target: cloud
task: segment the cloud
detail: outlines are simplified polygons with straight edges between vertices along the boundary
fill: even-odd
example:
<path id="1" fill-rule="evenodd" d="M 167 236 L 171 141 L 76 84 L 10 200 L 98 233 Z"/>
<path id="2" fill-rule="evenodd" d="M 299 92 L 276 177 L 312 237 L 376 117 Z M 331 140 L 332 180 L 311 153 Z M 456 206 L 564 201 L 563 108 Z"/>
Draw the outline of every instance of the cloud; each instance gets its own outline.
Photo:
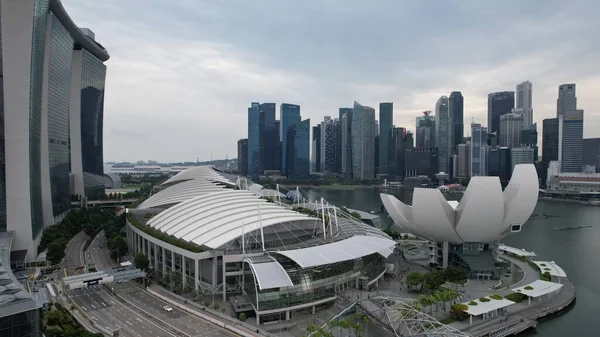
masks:
<path id="1" fill-rule="evenodd" d="M 536 0 L 509 0 L 496 7 L 477 0 L 426 2 L 374 0 L 368 3 L 356 0 L 340 2 L 331 0 L 281 1 L 272 0 L 252 1 L 233 0 L 225 2 L 186 0 L 164 2 L 156 0 L 104 1 L 63 0 L 66 9 L 78 25 L 92 28 L 98 39 L 109 51 L 105 106 L 105 160 L 154 159 L 164 161 L 236 157 L 236 140 L 247 136 L 247 108 L 252 101 L 300 104 L 302 115 L 314 124 L 326 115 L 337 116 L 338 107 L 351 106 L 354 100 L 376 108 L 380 102 L 394 101 L 394 124 L 414 129 L 414 118 L 424 110 L 434 110 L 437 99 L 455 90 L 462 90 L 465 101 L 465 120 L 486 123 L 488 93 L 515 89 L 516 85 L 526 79 L 534 83 L 534 117 L 537 122 L 555 115 L 558 84 L 576 82 L 578 87 L 578 106 L 586 110 L 585 137 L 600 136 L 600 96 L 600 72 L 596 64 L 600 54 L 596 33 L 600 28 L 594 14 L 600 11 L 600 3 L 585 1 L 546 1 L 542 7 Z"/>

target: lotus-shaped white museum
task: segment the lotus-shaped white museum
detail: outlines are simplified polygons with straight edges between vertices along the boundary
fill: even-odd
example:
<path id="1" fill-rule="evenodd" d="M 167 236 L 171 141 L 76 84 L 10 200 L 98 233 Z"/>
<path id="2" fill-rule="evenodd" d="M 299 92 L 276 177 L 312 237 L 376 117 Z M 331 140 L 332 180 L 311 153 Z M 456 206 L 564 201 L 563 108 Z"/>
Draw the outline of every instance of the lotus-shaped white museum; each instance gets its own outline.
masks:
<path id="1" fill-rule="evenodd" d="M 390 194 L 380 194 L 384 206 L 392 219 L 407 232 L 432 241 L 447 242 L 457 245 L 464 243 L 489 243 L 500 239 L 511 233 L 520 231 L 521 225 L 528 220 L 535 208 L 538 197 L 538 178 L 534 164 L 521 164 L 514 167 L 512 177 L 506 189 L 503 191 L 498 177 L 472 177 L 468 186 L 460 202 L 454 201 L 447 201 L 438 189 L 418 188 L 414 189 L 412 206 L 406 205 Z"/>

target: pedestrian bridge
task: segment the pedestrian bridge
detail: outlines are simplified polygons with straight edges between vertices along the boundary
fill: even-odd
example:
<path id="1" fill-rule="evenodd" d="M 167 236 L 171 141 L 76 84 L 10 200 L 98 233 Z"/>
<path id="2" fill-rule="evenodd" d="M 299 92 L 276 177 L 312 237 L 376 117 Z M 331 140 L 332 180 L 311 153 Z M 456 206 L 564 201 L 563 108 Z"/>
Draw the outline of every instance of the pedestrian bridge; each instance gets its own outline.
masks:
<path id="1" fill-rule="evenodd" d="M 469 335 L 447 325 L 442 324 L 434 318 L 414 308 L 410 304 L 414 299 L 395 297 L 388 297 L 380 296 L 357 302 L 358 306 L 375 322 L 396 336 L 451 337 L 468 337 Z"/>
<path id="2" fill-rule="evenodd" d="M 66 277 L 62 279 L 64 286 L 71 290 L 81 288 L 83 288 L 94 285 L 125 281 L 146 277 L 146 273 L 140 269 L 134 268 L 114 267 L 116 268 L 110 268 L 105 270 Z"/>

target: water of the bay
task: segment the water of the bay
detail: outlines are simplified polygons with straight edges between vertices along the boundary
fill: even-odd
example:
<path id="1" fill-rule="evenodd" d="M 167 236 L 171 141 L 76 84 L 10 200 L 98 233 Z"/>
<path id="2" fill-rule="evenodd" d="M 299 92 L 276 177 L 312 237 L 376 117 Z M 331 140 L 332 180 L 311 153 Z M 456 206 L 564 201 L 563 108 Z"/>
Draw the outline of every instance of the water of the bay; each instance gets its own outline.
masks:
<path id="1" fill-rule="evenodd" d="M 600 336 L 600 325 L 596 324 L 597 314 L 596 307 L 600 301 L 600 207 L 573 203 L 539 200 L 535 212 L 552 216 L 547 218 L 528 221 L 520 233 L 510 236 L 501 241 L 505 244 L 535 252 L 539 261 L 554 261 L 563 268 L 569 277 L 575 284 L 577 292 L 577 301 L 572 309 L 557 316 L 545 319 L 533 330 L 524 333 L 520 336 L 562 337 L 567 336 Z M 380 190 L 376 188 L 356 188 L 346 189 L 324 188 L 311 188 L 305 190 L 311 200 L 322 198 L 333 204 L 359 210 L 380 212 L 381 207 Z M 394 194 L 401 201 L 411 204 L 412 193 L 398 190 L 389 190 L 384 193 Z M 554 228 L 592 225 L 591 228 L 557 231 L 551 231 Z M 390 225 L 390 219 L 386 218 L 381 221 Z"/>

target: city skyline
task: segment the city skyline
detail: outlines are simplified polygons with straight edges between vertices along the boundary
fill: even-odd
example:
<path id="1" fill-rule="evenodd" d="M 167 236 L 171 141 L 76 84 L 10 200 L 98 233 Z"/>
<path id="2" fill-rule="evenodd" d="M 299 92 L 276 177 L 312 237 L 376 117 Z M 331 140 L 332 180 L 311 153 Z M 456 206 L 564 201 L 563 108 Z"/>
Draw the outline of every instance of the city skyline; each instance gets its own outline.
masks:
<path id="1" fill-rule="evenodd" d="M 339 107 L 351 105 L 354 100 L 376 107 L 381 102 L 394 102 L 394 123 L 414 132 L 414 118 L 425 110 L 433 110 L 438 97 L 460 90 L 464 97 L 465 137 L 471 120 L 486 125 L 487 95 L 492 92 L 514 91 L 517 84 L 527 80 L 534 85 L 533 109 L 535 123 L 556 116 L 557 85 L 577 82 L 578 105 L 587 112 L 584 134 L 586 138 L 600 136 L 600 116 L 593 113 L 600 108 L 600 99 L 595 94 L 600 87 L 600 73 L 594 65 L 600 54 L 594 43 L 599 24 L 590 16 L 600 4 L 577 2 L 547 2 L 542 9 L 534 3 L 517 2 L 522 11 L 514 12 L 510 1 L 489 13 L 485 5 L 471 1 L 443 4 L 435 11 L 424 4 L 399 4 L 392 2 L 373 7 L 357 3 L 340 8 L 334 4 L 322 4 L 316 12 L 312 2 L 256 4 L 241 2 L 228 6 L 197 2 L 144 3 L 145 12 L 139 13 L 141 2 L 109 2 L 99 3 L 64 0 L 65 8 L 79 25 L 93 27 L 98 37 L 111 51 L 105 112 L 105 161 L 148 159 L 174 161 L 234 157 L 236 141 L 244 136 L 248 102 L 289 102 L 302 105 L 303 117 L 316 121 L 327 115 L 335 116 Z M 281 29 L 283 16 L 273 15 L 274 20 L 261 20 L 266 14 L 296 12 L 293 22 L 301 27 L 298 31 Z M 365 20 L 365 10 L 373 17 L 382 17 L 362 26 L 358 35 L 346 33 L 351 21 Z M 347 54 L 348 47 L 360 42 L 368 56 Z M 470 17 L 448 31 L 445 20 L 466 15 Z M 470 52 L 442 56 L 434 50 L 449 47 Z M 153 130 L 161 129 L 168 137 L 155 137 Z M 225 16 L 239 23 L 232 27 Z M 310 14 L 311 25 L 302 25 Z M 511 25 L 506 25 L 506 16 L 511 17 Z M 416 31 L 408 29 L 417 25 L 422 28 Z M 133 121 L 137 122 L 134 129 L 127 125 Z M 180 147 L 180 143 L 200 145 Z M 432 24 L 421 25 L 424 18 Z M 396 20 L 384 20 L 391 15 Z"/>

